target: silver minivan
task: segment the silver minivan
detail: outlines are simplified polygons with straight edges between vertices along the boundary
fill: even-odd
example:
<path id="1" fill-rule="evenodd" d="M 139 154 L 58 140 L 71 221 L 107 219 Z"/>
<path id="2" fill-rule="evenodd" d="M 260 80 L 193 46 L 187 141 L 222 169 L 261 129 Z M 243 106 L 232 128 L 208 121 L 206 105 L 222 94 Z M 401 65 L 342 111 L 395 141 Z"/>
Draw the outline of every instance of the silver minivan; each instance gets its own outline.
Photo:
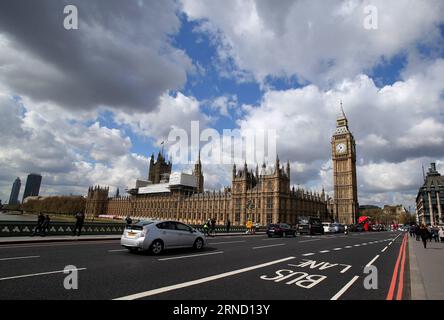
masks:
<path id="1" fill-rule="evenodd" d="M 181 248 L 194 248 L 201 251 L 205 244 L 205 236 L 199 231 L 188 225 L 177 221 L 165 220 L 142 220 L 134 224 L 128 225 L 125 229 L 121 239 L 121 245 L 133 252 L 141 250 L 144 251 L 148 251 L 156 255 L 160 254 L 164 249 Z"/>

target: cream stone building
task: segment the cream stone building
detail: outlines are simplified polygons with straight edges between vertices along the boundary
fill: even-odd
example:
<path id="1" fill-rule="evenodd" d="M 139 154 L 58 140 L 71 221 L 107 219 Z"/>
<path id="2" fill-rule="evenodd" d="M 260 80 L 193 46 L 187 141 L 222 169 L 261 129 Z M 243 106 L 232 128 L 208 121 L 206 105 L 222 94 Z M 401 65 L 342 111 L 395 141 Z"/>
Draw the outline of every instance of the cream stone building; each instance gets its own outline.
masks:
<path id="1" fill-rule="evenodd" d="M 134 218 L 148 218 L 173 219 L 192 224 L 201 224 L 214 217 L 218 224 L 225 224 L 228 218 L 232 225 L 244 225 L 249 218 L 261 225 L 281 222 L 296 224 L 299 217 L 315 216 L 325 220 L 331 220 L 332 209 L 329 205 L 333 202 L 326 195 L 324 191 L 320 193 L 308 192 L 300 188 L 296 189 L 290 186 L 290 165 L 288 161 L 284 167 L 277 158 L 273 167 L 268 167 L 264 164 L 259 168 L 251 169 L 245 164 L 239 169 L 234 165 L 232 169 L 232 186 L 219 191 L 203 191 L 204 177 L 202 173 L 202 166 L 199 155 L 192 174 L 171 172 L 172 165 L 166 162 L 160 153 L 156 162 L 151 157 L 148 176 L 155 181 L 144 181 L 138 180 L 134 189 L 128 190 L 129 196 L 108 198 L 108 187 L 103 188 L 98 186 L 89 188 L 86 207 L 86 214 L 96 216 L 102 214 L 124 217 L 129 215 Z M 155 175 L 150 172 L 156 170 Z"/>

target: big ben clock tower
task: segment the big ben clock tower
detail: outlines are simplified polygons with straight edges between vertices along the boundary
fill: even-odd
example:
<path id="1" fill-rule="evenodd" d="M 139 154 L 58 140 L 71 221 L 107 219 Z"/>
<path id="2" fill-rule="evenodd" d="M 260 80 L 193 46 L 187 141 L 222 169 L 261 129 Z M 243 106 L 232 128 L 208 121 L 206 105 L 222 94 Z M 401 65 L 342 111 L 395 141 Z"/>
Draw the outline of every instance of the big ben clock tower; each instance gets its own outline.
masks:
<path id="1" fill-rule="evenodd" d="M 348 224 L 356 223 L 359 205 L 358 204 L 357 189 L 356 166 L 356 148 L 354 138 L 348 127 L 348 121 L 343 110 L 341 100 L 341 114 L 337 119 L 336 128 L 331 140 L 332 148 L 333 171 L 334 193 L 334 217 L 339 223 Z"/>

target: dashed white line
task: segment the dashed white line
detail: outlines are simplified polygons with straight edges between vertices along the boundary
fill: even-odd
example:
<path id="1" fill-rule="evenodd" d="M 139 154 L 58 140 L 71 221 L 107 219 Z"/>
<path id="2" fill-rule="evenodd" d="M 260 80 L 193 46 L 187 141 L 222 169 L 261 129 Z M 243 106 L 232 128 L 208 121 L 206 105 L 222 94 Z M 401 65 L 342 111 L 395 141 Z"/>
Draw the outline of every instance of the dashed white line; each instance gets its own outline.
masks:
<path id="1" fill-rule="evenodd" d="M 59 273 L 63 273 L 67 271 L 79 271 L 86 270 L 86 268 L 77 268 L 75 269 L 71 269 L 55 271 L 38 273 L 30 274 L 15 276 L 0 278 L 0 281 L 23 278 L 27 277 L 31 277 L 36 276 L 54 274 Z"/>
<path id="2" fill-rule="evenodd" d="M 124 251 L 128 251 L 128 249 L 116 249 L 114 250 L 108 250 L 108 252 L 117 252 Z"/>
<path id="3" fill-rule="evenodd" d="M 332 250 L 337 251 L 342 250 L 342 248 L 335 248 Z"/>
<path id="4" fill-rule="evenodd" d="M 318 241 L 322 239 L 316 238 L 318 239 L 312 239 L 308 240 L 298 241 L 298 243 L 302 243 L 314 241 Z"/>
<path id="5" fill-rule="evenodd" d="M 179 259 L 189 258 L 194 257 L 210 255 L 221 254 L 225 252 L 221 251 L 217 251 L 219 252 L 214 252 L 199 254 L 188 255 L 184 256 L 175 257 L 163 258 L 157 260 L 159 261 L 163 261 Z"/>
<path id="6" fill-rule="evenodd" d="M 377 255 L 365 266 L 367 267 L 371 265 L 372 265 L 372 263 L 376 261 L 379 257 L 379 255 Z"/>
<path id="7" fill-rule="evenodd" d="M 249 267 L 228 272 L 207 277 L 178 284 L 164 287 L 143 292 L 135 294 L 121 297 L 114 300 L 132 300 L 146 297 L 151 296 L 170 291 L 187 287 L 228 277 L 234 275 L 247 272 L 253 270 L 284 262 L 296 258 L 292 256 L 289 257 Z"/>
<path id="8" fill-rule="evenodd" d="M 21 257 L 14 257 L 4 258 L 0 258 L 0 261 L 18 260 L 25 259 L 38 258 L 41 256 L 23 256 Z"/>
<path id="9" fill-rule="evenodd" d="M 348 249 L 353 247 L 349 245 L 344 247 Z"/>
<path id="10" fill-rule="evenodd" d="M 318 252 L 322 253 L 327 253 L 331 251 L 329 250 L 323 250 Z"/>
<path id="11" fill-rule="evenodd" d="M 301 255 L 303 256 L 310 256 L 316 254 L 314 253 L 307 253 L 305 254 Z"/>
<path id="12" fill-rule="evenodd" d="M 285 245 L 285 243 L 279 243 L 281 244 L 276 244 L 265 246 L 261 246 L 251 248 L 253 249 L 259 249 L 272 247 Z"/>
<path id="13" fill-rule="evenodd" d="M 247 242 L 244 240 L 240 241 L 233 241 L 219 242 L 215 242 L 207 243 L 210 245 L 223 244 L 227 244 L 238 243 Z"/>
<path id="14" fill-rule="evenodd" d="M 346 285 L 331 298 L 331 300 L 338 300 L 353 284 L 359 277 L 360 276 L 354 276 Z"/>
<path id="15" fill-rule="evenodd" d="M 360 244 L 356 244 L 353 246 L 357 247 L 362 246 Z"/>
<path id="16" fill-rule="evenodd" d="M 381 252 L 385 252 L 387 250 L 388 246 L 385 247 L 385 248 L 381 250 Z"/>

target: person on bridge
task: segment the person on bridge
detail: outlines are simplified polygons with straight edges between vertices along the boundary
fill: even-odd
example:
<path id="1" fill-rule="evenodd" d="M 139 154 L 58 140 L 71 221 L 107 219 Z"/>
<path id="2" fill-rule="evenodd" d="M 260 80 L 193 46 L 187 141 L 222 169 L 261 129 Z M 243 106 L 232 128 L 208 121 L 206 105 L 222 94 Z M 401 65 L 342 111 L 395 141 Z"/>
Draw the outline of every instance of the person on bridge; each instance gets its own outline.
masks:
<path id="1" fill-rule="evenodd" d="M 126 221 L 126 225 L 128 226 L 132 224 L 132 220 L 130 216 L 128 215 L 125 220 Z"/>
<path id="2" fill-rule="evenodd" d="M 419 230 L 419 233 L 423 243 L 425 249 L 427 245 L 427 240 L 429 239 L 430 235 L 430 234 L 427 228 L 424 224 L 422 224 Z"/>
<path id="3" fill-rule="evenodd" d="M 35 236 L 37 234 L 37 230 L 39 234 L 41 234 L 43 225 L 45 218 L 42 212 L 40 212 L 37 218 L 37 224 L 32 235 L 33 236 Z"/>
<path id="4" fill-rule="evenodd" d="M 227 219 L 226 228 L 226 232 L 229 233 L 230 229 L 231 223 L 229 219 Z"/>
<path id="5" fill-rule="evenodd" d="M 83 227 L 85 216 L 83 212 L 78 212 L 75 217 L 76 219 L 76 223 L 73 232 L 73 236 L 75 236 L 77 230 L 77 236 L 80 236 L 82 227 Z"/>
<path id="6" fill-rule="evenodd" d="M 440 242 L 443 243 L 444 243 L 444 227 L 441 227 L 438 234 L 440 239 Z"/>
<path id="7" fill-rule="evenodd" d="M 46 236 L 47 232 L 49 232 L 50 220 L 50 219 L 49 215 L 46 215 L 43 222 L 42 226 L 43 236 Z"/>

